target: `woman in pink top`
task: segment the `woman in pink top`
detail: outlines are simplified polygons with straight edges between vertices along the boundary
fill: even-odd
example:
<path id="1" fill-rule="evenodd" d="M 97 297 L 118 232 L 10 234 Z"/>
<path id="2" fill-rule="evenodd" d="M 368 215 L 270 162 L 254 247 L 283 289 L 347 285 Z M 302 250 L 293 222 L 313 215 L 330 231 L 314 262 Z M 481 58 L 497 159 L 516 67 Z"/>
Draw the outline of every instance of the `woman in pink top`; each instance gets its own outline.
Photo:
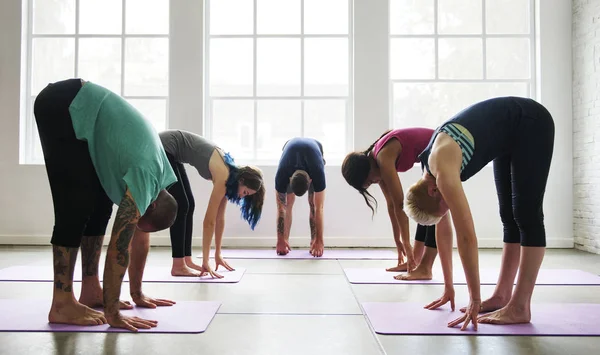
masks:
<path id="1" fill-rule="evenodd" d="M 404 195 L 398 172 L 405 172 L 412 168 L 415 163 L 419 161 L 418 156 L 427 146 L 435 130 L 424 128 L 405 128 L 387 131 L 365 151 L 353 152 L 347 155 L 342 165 L 342 173 L 346 181 L 353 187 L 361 193 L 370 209 L 375 212 L 372 203 L 377 205 L 377 201 L 367 190 L 371 184 L 379 184 L 386 199 L 390 219 L 398 252 L 398 265 L 385 270 L 396 272 L 409 270 L 408 274 L 395 276 L 396 279 L 432 279 L 432 266 L 437 254 L 437 250 L 435 234 L 435 226 L 426 226 L 418 225 L 415 237 L 414 253 L 410 243 L 408 216 L 403 211 Z M 437 232 L 452 233 L 451 229 Z M 404 254 L 407 258 L 407 263 L 404 263 Z"/>

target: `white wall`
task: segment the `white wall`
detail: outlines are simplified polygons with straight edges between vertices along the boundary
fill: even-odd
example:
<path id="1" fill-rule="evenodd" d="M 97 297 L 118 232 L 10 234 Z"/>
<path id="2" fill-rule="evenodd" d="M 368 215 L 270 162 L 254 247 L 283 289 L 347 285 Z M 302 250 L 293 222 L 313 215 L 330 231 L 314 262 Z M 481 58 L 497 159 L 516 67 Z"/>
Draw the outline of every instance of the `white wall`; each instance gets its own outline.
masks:
<path id="1" fill-rule="evenodd" d="M 48 243 L 53 223 L 52 204 L 44 166 L 22 166 L 18 164 L 21 22 L 21 0 L 2 0 L 0 4 L 0 168 L 0 243 L 13 244 Z M 554 158 L 545 201 L 546 224 L 549 247 L 572 247 L 572 190 L 564 186 L 572 186 L 572 155 L 571 98 L 570 92 L 571 82 L 571 2 L 563 0 L 543 0 L 539 11 L 543 17 L 540 23 L 539 56 L 541 60 L 539 84 L 540 101 L 545 104 L 555 117 L 557 130 Z M 328 187 L 325 205 L 325 239 L 327 245 L 352 246 L 393 246 L 392 235 L 383 198 L 379 190 L 374 188 L 373 193 L 383 205 L 373 220 L 361 196 L 348 186 L 342 178 L 339 166 L 328 166 L 326 170 Z M 355 62 L 357 74 L 354 83 L 356 92 L 354 141 L 356 149 L 363 149 L 388 128 L 389 119 L 387 65 L 380 55 L 388 52 L 386 38 L 373 40 L 355 48 Z M 502 245 L 502 229 L 499 218 L 492 169 L 486 168 L 465 184 L 481 247 L 498 247 Z M 170 126 L 201 132 L 200 118 L 202 73 L 195 72 L 172 79 L 175 87 L 171 87 Z M 275 244 L 275 198 L 272 187 L 268 192 L 263 218 L 254 233 L 240 219 L 238 210 L 229 205 L 224 244 L 232 246 L 271 246 Z M 386 1 L 355 0 L 356 20 L 365 24 L 355 35 L 370 38 L 374 35 L 387 33 L 388 24 L 371 20 L 373 12 L 386 11 Z M 308 245 L 308 209 L 306 201 L 296 201 L 291 241 L 294 245 Z M 198 236 L 211 185 L 189 171 L 197 202 L 196 232 Z M 171 31 L 202 31 L 202 24 L 194 23 L 186 15 L 187 11 L 172 12 Z M 403 185 L 407 187 L 417 180 L 421 170 L 416 167 L 401 176 Z M 267 166 L 262 168 L 269 185 L 274 186 L 275 167 Z M 168 245 L 168 233 L 162 232 L 152 238 L 153 245 Z M 200 2 L 191 0 L 183 0 L 191 11 L 202 11 Z M 201 44 L 194 43 L 192 60 L 201 60 Z M 192 44 L 172 41 L 171 45 L 177 50 Z M 198 110 L 182 110 L 185 104 Z M 370 75 L 360 69 L 368 67 Z M 185 63 L 170 63 L 174 65 L 185 66 Z M 195 95 L 189 93 L 193 88 Z"/>
<path id="2" fill-rule="evenodd" d="M 573 155 L 574 173 L 574 238 L 576 248 L 600 254 L 600 227 L 598 223 L 600 211 L 600 190 L 598 186 L 600 179 L 600 55 L 600 5 L 599 1 L 581 0 L 575 0 L 573 4 L 573 129 L 574 151 Z"/>

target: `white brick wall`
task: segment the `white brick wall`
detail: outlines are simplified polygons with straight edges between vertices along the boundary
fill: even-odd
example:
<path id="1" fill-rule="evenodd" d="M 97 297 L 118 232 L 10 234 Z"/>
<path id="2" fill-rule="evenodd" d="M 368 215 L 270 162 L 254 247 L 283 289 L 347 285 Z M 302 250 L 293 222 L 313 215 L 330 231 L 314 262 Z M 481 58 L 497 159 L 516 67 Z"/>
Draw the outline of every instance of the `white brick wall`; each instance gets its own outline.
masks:
<path id="1" fill-rule="evenodd" d="M 600 0 L 573 0 L 573 151 L 574 159 L 573 163 L 574 225 L 574 240 L 576 248 L 595 253 L 600 254 Z"/>

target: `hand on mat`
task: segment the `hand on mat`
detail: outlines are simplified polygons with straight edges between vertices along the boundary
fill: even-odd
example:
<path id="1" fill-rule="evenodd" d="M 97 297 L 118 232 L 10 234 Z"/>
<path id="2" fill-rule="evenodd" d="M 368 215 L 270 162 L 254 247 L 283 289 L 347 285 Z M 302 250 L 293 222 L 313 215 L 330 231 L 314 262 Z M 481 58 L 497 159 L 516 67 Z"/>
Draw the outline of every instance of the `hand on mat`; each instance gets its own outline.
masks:
<path id="1" fill-rule="evenodd" d="M 479 312 L 481 308 L 481 300 L 471 300 L 469 305 L 465 314 L 458 318 L 448 323 L 448 327 L 453 327 L 461 323 L 463 323 L 461 330 L 466 330 L 469 323 L 472 323 L 474 330 L 477 330 L 477 324 L 478 320 L 477 317 Z"/>
<path id="2" fill-rule="evenodd" d="M 454 299 L 455 297 L 455 293 L 454 288 L 446 288 L 443 295 L 438 299 L 423 307 L 429 310 L 434 310 L 444 305 L 449 302 L 451 303 L 451 310 L 454 311 L 455 309 L 455 303 Z"/>
<path id="3" fill-rule="evenodd" d="M 324 250 L 324 246 L 323 241 L 322 241 L 315 239 L 315 240 L 311 242 L 310 250 L 310 254 L 314 257 L 321 257 L 323 254 Z"/>
<path id="4" fill-rule="evenodd" d="M 278 240 L 277 242 L 276 249 L 277 255 L 287 255 L 290 251 L 291 249 L 287 240 Z"/>
<path id="5" fill-rule="evenodd" d="M 223 276 L 219 274 L 212 270 L 208 263 L 203 262 L 201 269 L 202 275 L 200 276 L 206 276 L 204 275 L 210 274 L 212 278 L 223 278 Z"/>
<path id="6" fill-rule="evenodd" d="M 175 304 L 175 302 L 170 300 L 162 299 L 157 299 L 145 296 L 142 292 L 136 292 L 131 294 L 133 301 L 136 305 L 140 307 L 151 308 L 155 308 L 158 306 L 171 306 Z"/>
<path id="7" fill-rule="evenodd" d="M 216 266 L 215 271 L 217 271 L 220 265 L 221 266 L 222 266 L 229 271 L 233 271 L 236 270 L 232 267 L 224 260 L 223 259 L 221 255 L 215 255 L 215 260 Z"/>
<path id="8" fill-rule="evenodd" d="M 109 326 L 117 328 L 123 328 L 131 331 L 136 332 L 140 329 L 149 329 L 153 327 L 156 327 L 158 322 L 154 320 L 148 320 L 137 317 L 126 317 L 118 313 L 115 316 L 106 316 Z"/>

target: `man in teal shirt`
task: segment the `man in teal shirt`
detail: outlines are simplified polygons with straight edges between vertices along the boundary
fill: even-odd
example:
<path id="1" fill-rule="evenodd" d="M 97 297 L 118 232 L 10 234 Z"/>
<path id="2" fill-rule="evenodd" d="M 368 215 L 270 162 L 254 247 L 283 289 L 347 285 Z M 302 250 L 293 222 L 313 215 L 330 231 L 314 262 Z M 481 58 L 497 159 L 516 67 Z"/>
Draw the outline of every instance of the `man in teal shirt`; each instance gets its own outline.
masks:
<path id="1" fill-rule="evenodd" d="M 157 134 L 149 122 L 134 108 L 121 97 L 98 85 L 78 79 L 71 79 L 47 85 L 36 98 L 34 112 L 41 142 L 54 205 L 55 222 L 52 237 L 54 268 L 53 302 L 49 314 L 49 323 L 95 325 L 108 323 L 112 326 L 132 330 L 156 326 L 156 321 L 120 315 L 119 309 L 132 307 L 130 303 L 120 301 L 120 290 L 125 271 L 129 268 L 131 297 L 136 305 L 146 307 L 173 305 L 172 301 L 151 298 L 144 295 L 141 288 L 143 272 L 149 248 L 149 233 L 169 228 L 175 220 L 178 205 L 166 189 L 177 181 Z M 98 275 L 98 266 L 103 239 L 112 211 L 113 204 L 119 205 L 106 257 L 102 291 Z M 79 247 L 82 251 L 82 288 L 79 301 L 75 300 L 72 289 L 74 267 Z M 104 314 L 91 308 L 104 306 Z"/>

